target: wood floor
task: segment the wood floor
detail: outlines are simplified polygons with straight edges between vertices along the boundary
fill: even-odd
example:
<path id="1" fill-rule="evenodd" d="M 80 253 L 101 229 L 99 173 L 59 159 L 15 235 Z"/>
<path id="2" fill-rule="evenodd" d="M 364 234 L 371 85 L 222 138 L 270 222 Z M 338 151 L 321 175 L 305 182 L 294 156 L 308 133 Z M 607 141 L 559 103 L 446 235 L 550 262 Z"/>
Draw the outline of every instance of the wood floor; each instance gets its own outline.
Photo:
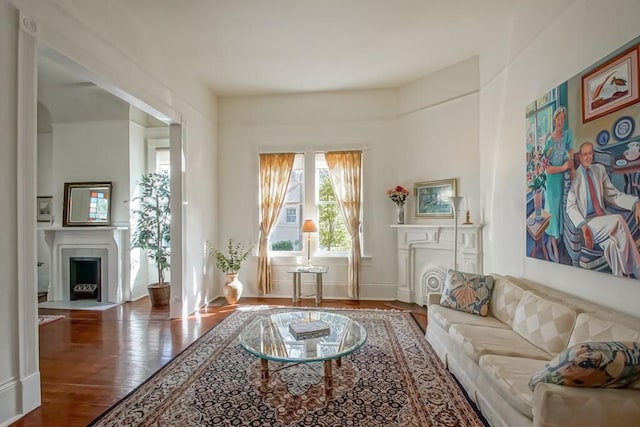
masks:
<path id="1" fill-rule="evenodd" d="M 153 309 L 147 297 L 138 301 L 125 304 L 105 311 L 39 309 L 39 314 L 64 314 L 65 318 L 39 327 L 39 340 L 42 405 L 12 425 L 17 426 L 85 426 L 95 418 L 134 389 L 198 338 L 231 313 L 235 307 L 223 305 L 207 307 L 185 320 L 168 320 L 168 309 Z M 422 328 L 426 328 L 426 309 L 417 305 L 391 301 L 364 301 L 324 300 L 320 306 L 339 308 L 373 308 L 410 310 Z M 291 305 L 291 299 L 253 298 L 243 298 L 239 305 Z M 301 305 L 312 305 L 312 300 L 305 300 Z"/>

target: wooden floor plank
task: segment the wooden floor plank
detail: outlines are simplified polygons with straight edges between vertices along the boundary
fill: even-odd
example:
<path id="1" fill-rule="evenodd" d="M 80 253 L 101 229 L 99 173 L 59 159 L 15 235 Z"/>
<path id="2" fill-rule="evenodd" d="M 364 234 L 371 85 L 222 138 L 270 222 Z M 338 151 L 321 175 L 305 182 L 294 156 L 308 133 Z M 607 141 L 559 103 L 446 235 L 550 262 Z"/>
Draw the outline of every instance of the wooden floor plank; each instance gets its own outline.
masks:
<path id="1" fill-rule="evenodd" d="M 125 396 L 192 343 L 231 313 L 235 307 L 225 305 L 213 304 L 186 319 L 168 320 L 168 309 L 151 308 L 148 297 L 104 311 L 39 309 L 39 314 L 64 314 L 65 318 L 39 327 L 39 340 L 42 405 L 12 425 L 18 427 L 53 426 L 84 426 Z M 426 309 L 417 305 L 393 301 L 369 301 L 323 300 L 321 307 L 344 308 L 402 309 L 412 311 L 422 330 L 426 328 Z M 268 305 L 291 306 L 291 299 L 255 298 L 243 298 L 239 305 Z M 304 300 L 299 306 L 312 306 L 313 300 Z"/>

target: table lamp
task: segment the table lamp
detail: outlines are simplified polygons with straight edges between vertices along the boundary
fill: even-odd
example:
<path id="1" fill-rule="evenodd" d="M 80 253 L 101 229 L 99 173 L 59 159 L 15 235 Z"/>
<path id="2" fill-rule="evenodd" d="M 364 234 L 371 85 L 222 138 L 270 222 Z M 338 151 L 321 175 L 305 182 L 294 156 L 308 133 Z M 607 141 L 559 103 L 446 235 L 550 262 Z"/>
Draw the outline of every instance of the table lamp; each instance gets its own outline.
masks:
<path id="1" fill-rule="evenodd" d="M 303 224 L 302 228 L 302 232 L 308 234 L 307 245 L 307 265 L 308 267 L 312 267 L 311 263 L 310 262 L 310 234 L 318 231 L 315 222 L 311 219 L 306 219 Z"/>

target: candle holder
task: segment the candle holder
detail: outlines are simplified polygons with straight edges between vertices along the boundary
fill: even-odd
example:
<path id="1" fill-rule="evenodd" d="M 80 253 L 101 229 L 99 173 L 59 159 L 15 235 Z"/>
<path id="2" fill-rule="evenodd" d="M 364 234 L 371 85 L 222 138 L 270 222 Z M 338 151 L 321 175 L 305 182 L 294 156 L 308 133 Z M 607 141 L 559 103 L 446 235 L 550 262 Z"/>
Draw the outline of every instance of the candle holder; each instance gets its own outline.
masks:
<path id="1" fill-rule="evenodd" d="M 470 211 L 468 210 L 466 210 L 465 215 L 465 221 L 461 224 L 465 225 L 469 225 L 473 224 L 470 220 Z"/>

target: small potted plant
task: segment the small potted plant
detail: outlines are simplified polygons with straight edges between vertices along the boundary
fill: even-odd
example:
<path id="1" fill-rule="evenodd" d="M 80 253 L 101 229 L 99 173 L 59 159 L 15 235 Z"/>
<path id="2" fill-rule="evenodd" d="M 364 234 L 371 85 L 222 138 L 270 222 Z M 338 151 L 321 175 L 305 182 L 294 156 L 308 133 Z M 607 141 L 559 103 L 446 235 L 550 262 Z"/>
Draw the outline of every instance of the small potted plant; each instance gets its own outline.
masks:
<path id="1" fill-rule="evenodd" d="M 151 173 L 143 175 L 139 184 L 140 190 L 140 196 L 135 198 L 134 201 L 139 201 L 139 209 L 132 211 L 135 221 L 135 225 L 132 235 L 131 248 L 139 248 L 145 250 L 148 257 L 156 263 L 158 275 L 158 283 L 154 283 L 147 286 L 152 306 L 163 306 L 169 304 L 170 294 L 170 284 L 165 281 L 165 272 L 170 266 L 170 181 L 169 174 L 165 173 Z"/>
<path id="2" fill-rule="evenodd" d="M 218 250 L 212 246 L 210 248 L 210 254 L 216 258 L 216 268 L 227 275 L 227 281 L 224 286 L 223 290 L 225 298 L 229 304 L 236 304 L 242 293 L 243 289 L 243 285 L 238 279 L 238 273 L 242 264 L 251 252 L 252 246 L 245 246 L 239 243 L 235 243 L 229 238 L 226 254 Z"/>

